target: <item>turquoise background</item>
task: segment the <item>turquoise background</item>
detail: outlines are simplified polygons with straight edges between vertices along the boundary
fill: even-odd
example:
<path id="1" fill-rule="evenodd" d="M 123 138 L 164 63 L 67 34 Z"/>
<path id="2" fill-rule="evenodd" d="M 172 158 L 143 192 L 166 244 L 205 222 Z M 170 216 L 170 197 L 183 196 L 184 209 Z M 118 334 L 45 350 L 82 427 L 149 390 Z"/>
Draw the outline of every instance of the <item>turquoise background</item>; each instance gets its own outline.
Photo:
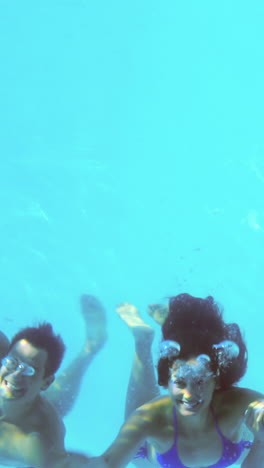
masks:
<path id="1" fill-rule="evenodd" d="M 109 341 L 92 364 L 84 380 L 81 395 L 74 409 L 65 421 L 67 426 L 67 447 L 98 455 L 114 437 L 123 419 L 125 393 L 133 349 L 133 342 L 128 330 L 115 314 L 115 304 L 128 300 L 145 312 L 147 304 L 162 301 L 165 297 L 183 292 L 204 296 L 211 294 L 224 305 L 226 321 L 238 321 L 246 335 L 249 352 L 249 368 L 243 385 L 263 391 L 263 370 L 264 164 L 263 110 L 264 56 L 264 5 L 262 1 L 223 0 L 219 1 L 93 0 L 0 0 L 0 109 L 1 253 L 0 257 L 1 329 L 10 336 L 20 327 L 44 319 L 52 321 L 56 330 L 62 334 L 68 347 L 65 364 L 80 350 L 84 337 L 84 328 L 78 305 L 79 295 L 84 292 L 96 295 L 105 303 L 108 315 Z"/>

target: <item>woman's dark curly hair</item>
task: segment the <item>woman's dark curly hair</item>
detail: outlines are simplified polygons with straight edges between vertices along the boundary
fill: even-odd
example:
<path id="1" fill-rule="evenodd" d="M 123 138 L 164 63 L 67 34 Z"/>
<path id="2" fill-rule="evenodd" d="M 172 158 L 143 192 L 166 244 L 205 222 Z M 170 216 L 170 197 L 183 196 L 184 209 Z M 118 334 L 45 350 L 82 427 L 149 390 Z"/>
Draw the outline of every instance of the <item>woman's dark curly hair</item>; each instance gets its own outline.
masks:
<path id="1" fill-rule="evenodd" d="M 180 359 L 187 359 L 204 353 L 210 357 L 212 370 L 217 377 L 217 384 L 218 388 L 225 389 L 236 383 L 242 378 L 245 373 L 247 365 L 247 349 L 239 327 L 236 323 L 227 324 L 223 321 L 222 312 L 212 296 L 203 299 L 194 297 L 184 293 L 171 298 L 169 302 L 169 313 L 162 327 L 163 340 L 173 340 L 180 344 L 180 352 L 177 358 L 173 357 L 160 358 L 158 364 L 158 383 L 162 386 L 167 387 L 170 376 L 170 369 L 175 360 Z M 233 359 L 229 360 L 226 366 L 220 366 L 213 346 L 225 340 L 230 340 L 236 343 L 239 348 L 239 355 Z"/>

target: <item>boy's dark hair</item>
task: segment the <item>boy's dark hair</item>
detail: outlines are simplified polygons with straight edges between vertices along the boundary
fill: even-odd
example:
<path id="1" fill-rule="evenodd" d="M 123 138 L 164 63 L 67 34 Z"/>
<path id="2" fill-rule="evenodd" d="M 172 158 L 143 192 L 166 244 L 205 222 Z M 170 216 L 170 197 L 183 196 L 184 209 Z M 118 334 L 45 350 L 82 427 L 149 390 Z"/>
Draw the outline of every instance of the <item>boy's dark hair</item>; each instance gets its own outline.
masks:
<path id="1" fill-rule="evenodd" d="M 166 387 L 169 381 L 171 364 L 177 359 L 185 359 L 202 354 L 207 354 L 210 358 L 212 370 L 217 376 L 217 386 L 222 389 L 227 388 L 240 380 L 245 373 L 247 365 L 247 350 L 239 327 L 236 323 L 226 324 L 223 320 L 222 315 L 222 311 L 211 296 L 204 299 L 194 297 L 188 294 L 180 294 L 170 299 L 169 306 L 169 313 L 162 327 L 163 340 L 172 340 L 178 342 L 181 348 L 180 353 L 177 357 L 167 358 L 160 358 L 158 365 L 158 384 Z M 236 343 L 239 348 L 239 355 L 235 358 L 231 359 L 226 366 L 219 366 L 216 352 L 212 346 L 226 340 L 230 340 Z"/>
<path id="2" fill-rule="evenodd" d="M 54 332 L 51 324 L 46 322 L 42 322 L 36 327 L 26 327 L 20 330 L 12 339 L 9 347 L 9 351 L 19 341 L 24 339 L 37 348 L 41 348 L 47 351 L 48 355 L 45 372 L 45 376 L 49 376 L 54 374 L 58 369 L 62 361 L 66 347 L 60 335 L 56 335 Z"/>

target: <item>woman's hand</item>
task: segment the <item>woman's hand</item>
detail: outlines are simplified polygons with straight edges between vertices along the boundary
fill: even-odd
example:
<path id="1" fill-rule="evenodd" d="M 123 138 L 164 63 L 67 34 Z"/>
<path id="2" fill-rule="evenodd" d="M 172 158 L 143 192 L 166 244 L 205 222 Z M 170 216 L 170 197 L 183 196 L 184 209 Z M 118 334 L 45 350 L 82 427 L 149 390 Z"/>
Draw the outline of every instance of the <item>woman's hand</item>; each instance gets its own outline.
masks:
<path id="1" fill-rule="evenodd" d="M 255 440 L 258 440 L 264 442 L 264 400 L 259 400 L 261 401 L 255 401 L 250 404 L 247 409 L 245 413 L 245 421 L 247 426 L 251 431 L 254 435 Z"/>

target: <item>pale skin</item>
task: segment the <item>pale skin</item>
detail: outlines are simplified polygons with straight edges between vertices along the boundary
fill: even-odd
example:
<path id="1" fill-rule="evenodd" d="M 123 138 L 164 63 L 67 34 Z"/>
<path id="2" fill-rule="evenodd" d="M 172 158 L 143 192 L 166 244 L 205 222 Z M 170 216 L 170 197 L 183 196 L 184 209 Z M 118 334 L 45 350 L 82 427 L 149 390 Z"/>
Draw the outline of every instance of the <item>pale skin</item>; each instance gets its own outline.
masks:
<path id="1" fill-rule="evenodd" d="M 61 419 L 72 407 L 78 395 L 83 377 L 90 364 L 107 339 L 106 322 L 106 315 L 104 307 L 96 297 L 89 295 L 82 295 L 80 299 L 81 310 L 85 325 L 84 343 L 78 355 L 62 373 L 55 379 L 53 375 L 48 378 L 41 374 L 47 353 L 43 350 L 29 350 L 23 349 L 17 357 L 24 362 L 32 362 L 37 364 L 38 370 L 34 376 L 21 376 L 18 371 L 7 377 L 7 371 L 2 365 L 0 373 L 0 464 L 19 467 L 29 466 L 53 468 L 81 468 L 86 466 L 88 458 L 83 455 L 66 452 L 64 446 L 65 427 Z M 0 331 L 0 360 L 8 354 L 17 353 L 17 350 L 9 351 L 9 339 Z M 14 398 L 14 391 L 13 385 L 23 381 L 27 392 L 20 398 Z M 5 380 L 10 383 L 5 385 Z M 45 396 L 41 395 L 45 390 Z"/>
<path id="2" fill-rule="evenodd" d="M 262 400 L 264 396 L 257 392 L 242 388 L 233 387 L 226 391 L 216 390 L 215 378 L 205 379 L 201 389 L 197 390 L 197 383 L 188 377 L 184 380 L 177 381 L 177 371 L 174 381 L 169 380 L 168 385 L 169 395 L 152 401 L 138 408 L 122 427 L 116 439 L 100 458 L 92 459 L 90 468 L 123 468 L 131 461 L 139 446 L 146 440 L 152 449 L 149 461 L 156 465 L 155 452 L 165 453 L 172 447 L 174 440 L 173 409 L 176 408 L 178 431 L 178 452 L 182 463 L 188 467 L 195 468 L 207 467 L 216 463 L 221 458 L 222 450 L 222 441 L 216 430 L 214 421 L 210 407 L 212 405 L 220 428 L 225 437 L 234 442 L 241 441 L 246 409 L 248 409 L 247 424 L 254 433 L 254 445 L 249 455 L 249 461 L 245 460 L 242 465 L 243 468 L 260 468 L 264 466 L 262 446 L 264 438 L 264 404 Z M 196 366 L 198 361 L 194 358 L 187 363 L 188 366 Z"/>
<path id="3" fill-rule="evenodd" d="M 127 393 L 125 412 L 125 419 L 138 407 L 159 395 L 159 390 L 156 381 L 154 370 L 151 348 L 154 336 L 154 331 L 152 327 L 145 323 L 139 313 L 138 309 L 133 305 L 129 303 L 123 303 L 117 306 L 116 310 L 121 319 L 126 323 L 133 335 L 135 343 L 135 350 L 131 372 Z"/>
<path id="4" fill-rule="evenodd" d="M 85 326 L 84 343 L 75 359 L 70 363 L 68 367 L 57 376 L 48 388 L 45 394 L 46 398 L 55 406 L 60 416 L 63 417 L 71 410 L 78 396 L 81 386 L 83 377 L 94 358 L 104 345 L 107 339 L 106 312 L 101 302 L 95 296 L 85 294 L 80 297 L 80 306 Z M 9 345 L 9 341 L 5 334 L 0 331 L 0 360 L 8 353 Z"/>
<path id="5" fill-rule="evenodd" d="M 104 345 L 107 339 L 107 331 L 106 314 L 103 304 L 94 296 L 85 294 L 80 297 L 80 302 L 81 312 L 84 320 L 85 330 L 84 342 L 80 351 L 76 357 L 63 372 L 58 375 L 53 383 L 48 389 L 45 394 L 46 398 L 55 406 L 60 416 L 63 417 L 71 410 L 78 396 L 81 386 L 83 377 L 95 357 Z"/>
<path id="6" fill-rule="evenodd" d="M 53 375 L 45 376 L 45 367 L 47 359 L 47 351 L 34 346 L 26 340 L 20 340 L 9 350 L 9 355 L 14 358 L 20 363 L 25 363 L 35 369 L 34 375 L 24 375 L 21 368 L 10 371 L 4 364 L 0 367 L 0 464 L 17 467 L 53 468 L 82 468 L 88 465 L 88 457 L 83 455 L 67 453 L 64 447 L 65 428 L 56 410 L 40 393 L 48 388 L 54 379 Z"/>
<path id="7" fill-rule="evenodd" d="M 122 427 L 116 439 L 101 457 L 93 458 L 89 466 L 93 468 L 121 468 L 130 463 L 138 448 L 147 441 L 149 450 L 149 460 L 139 459 L 133 461 L 137 466 L 146 468 L 152 464 L 157 465 L 155 452 L 164 453 L 172 447 L 174 439 L 173 414 L 173 408 L 176 408 L 179 435 L 177 444 L 179 456 L 183 464 L 191 468 L 199 468 L 214 464 L 220 459 L 222 452 L 222 445 L 220 437 L 216 430 L 210 407 L 212 404 L 221 432 L 230 440 L 237 442 L 243 437 L 249 440 L 248 434 L 244 434 L 247 425 L 252 434 L 250 439 L 254 441 L 251 451 L 245 450 L 245 460 L 238 461 L 242 468 L 264 468 L 264 410 L 263 395 L 252 390 L 237 387 L 233 387 L 225 391 L 217 389 L 215 378 L 211 377 L 203 387 L 202 398 L 203 402 L 194 411 L 185 403 L 185 407 L 179 403 L 179 399 L 194 401 L 197 397 L 194 383 L 188 378 L 183 382 L 168 382 L 168 397 L 158 397 L 134 411 Z M 136 350 L 131 379 L 133 386 L 132 391 L 128 390 L 128 399 L 127 414 L 131 414 L 135 393 L 138 401 L 143 400 L 150 394 L 157 393 L 157 389 L 153 384 L 153 365 L 150 359 L 150 350 L 151 342 L 145 340 L 147 331 L 149 337 L 149 330 L 144 329 L 144 322 L 136 308 L 130 304 L 126 303 L 118 306 L 117 312 L 132 331 L 136 341 Z M 162 316 L 151 306 L 150 315 L 155 319 L 154 315 L 158 317 L 157 322 L 161 324 L 165 314 L 163 309 Z M 151 377 L 149 381 L 144 377 L 144 368 Z M 196 366 L 195 357 L 188 365 Z M 133 322 L 133 314 L 137 316 Z M 143 383 L 143 393 L 140 391 Z"/>

